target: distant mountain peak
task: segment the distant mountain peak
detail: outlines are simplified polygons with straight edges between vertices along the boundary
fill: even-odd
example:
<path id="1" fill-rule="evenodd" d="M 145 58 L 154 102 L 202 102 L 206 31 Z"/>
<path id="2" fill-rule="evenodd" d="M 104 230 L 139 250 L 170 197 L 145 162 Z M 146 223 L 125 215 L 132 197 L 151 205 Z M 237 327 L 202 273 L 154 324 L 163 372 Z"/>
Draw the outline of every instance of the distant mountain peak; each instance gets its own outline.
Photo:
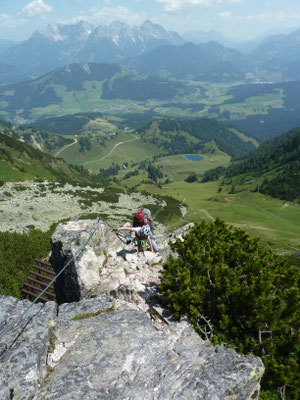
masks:
<path id="1" fill-rule="evenodd" d="M 146 20 L 140 27 L 140 31 L 151 33 L 153 35 L 157 37 L 160 37 L 168 35 L 168 33 L 162 26 L 157 24 L 153 24 L 150 20 Z"/>
<path id="2" fill-rule="evenodd" d="M 60 33 L 60 24 L 51 25 L 49 23 L 45 30 L 37 31 L 40 35 L 47 37 L 49 39 L 51 39 L 56 42 L 56 41 L 60 41 L 64 40 L 64 36 Z"/>
<path id="3" fill-rule="evenodd" d="M 141 26 L 132 27 L 121 21 L 115 21 L 108 25 L 102 25 L 94 26 L 83 20 L 67 25 L 63 24 L 48 25 L 44 30 L 37 31 L 26 41 L 19 44 L 18 48 L 13 47 L 5 52 L 5 59 L 7 63 L 18 66 L 20 70 L 32 75 L 40 75 L 48 72 L 58 67 L 75 62 L 89 62 L 108 63 L 112 64 L 117 63 L 123 63 L 127 59 L 136 57 L 141 54 L 152 50 L 164 44 L 181 44 L 185 41 L 176 33 L 168 32 L 161 26 L 157 24 L 153 24 L 150 20 L 146 20 Z"/>
<path id="4" fill-rule="evenodd" d="M 38 31 L 40 35 L 41 35 L 55 42 L 60 41 L 66 41 L 64 40 L 70 41 L 79 40 L 81 41 L 86 39 L 94 29 L 96 27 L 81 19 L 78 23 L 74 24 L 67 25 L 59 23 L 52 25 L 49 24 L 44 30 Z"/>

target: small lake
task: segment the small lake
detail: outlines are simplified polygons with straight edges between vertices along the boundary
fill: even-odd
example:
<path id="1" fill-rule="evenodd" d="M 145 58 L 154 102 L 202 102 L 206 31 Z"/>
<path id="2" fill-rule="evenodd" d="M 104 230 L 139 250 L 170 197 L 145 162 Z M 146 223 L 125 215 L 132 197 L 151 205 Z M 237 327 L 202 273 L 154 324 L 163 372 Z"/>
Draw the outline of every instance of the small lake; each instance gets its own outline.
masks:
<path id="1" fill-rule="evenodd" d="M 190 154 L 192 155 L 187 155 L 183 156 L 188 160 L 193 161 L 199 161 L 203 160 L 203 157 L 199 155 L 195 154 Z"/>

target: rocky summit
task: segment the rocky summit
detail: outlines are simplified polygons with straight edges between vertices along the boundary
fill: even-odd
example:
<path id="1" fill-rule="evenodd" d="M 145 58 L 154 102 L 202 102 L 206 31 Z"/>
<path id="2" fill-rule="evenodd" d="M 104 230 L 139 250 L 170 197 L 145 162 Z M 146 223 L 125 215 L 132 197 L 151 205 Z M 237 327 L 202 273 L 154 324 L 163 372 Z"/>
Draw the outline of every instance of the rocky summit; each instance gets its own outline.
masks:
<path id="1" fill-rule="evenodd" d="M 170 252 L 168 241 L 181 235 L 187 227 L 167 236 L 156 236 L 160 252 L 155 255 L 149 252 L 137 253 L 134 244 L 125 245 L 106 224 L 95 221 L 72 221 L 58 226 L 52 238 L 51 262 L 56 273 L 60 274 L 56 284 L 58 303 L 50 302 L 44 305 L 22 301 L 9 297 L 0 296 L 0 333 L 6 327 L 12 327 L 0 340 L 0 400 L 14 399 L 105 400 L 149 400 L 188 399 L 219 400 L 230 399 L 243 400 L 258 399 L 261 379 L 264 369 L 262 361 L 258 357 L 239 355 L 232 349 L 226 349 L 222 346 L 213 346 L 207 341 L 202 340 L 194 331 L 187 320 L 174 321 L 171 315 L 157 304 L 158 289 L 163 263 Z M 15 326 L 10 324 L 20 317 Z"/>

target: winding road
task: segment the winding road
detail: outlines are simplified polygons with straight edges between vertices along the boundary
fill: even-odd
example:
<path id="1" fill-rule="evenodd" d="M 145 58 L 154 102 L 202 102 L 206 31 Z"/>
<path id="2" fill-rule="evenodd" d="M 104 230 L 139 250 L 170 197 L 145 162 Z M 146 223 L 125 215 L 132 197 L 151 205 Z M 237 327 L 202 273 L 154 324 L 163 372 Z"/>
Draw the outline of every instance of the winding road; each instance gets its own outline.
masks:
<path id="1" fill-rule="evenodd" d="M 82 165 L 86 165 L 94 162 L 101 161 L 110 156 L 117 147 L 123 144 L 134 141 L 140 139 L 139 137 L 125 141 L 119 142 L 118 143 L 114 145 L 110 152 L 105 156 L 99 159 L 91 160 L 93 161 L 88 161 L 82 164 Z"/>
<path id="2" fill-rule="evenodd" d="M 73 143 L 72 141 L 72 143 L 65 146 L 60 150 L 59 150 L 55 156 L 56 157 L 60 154 L 67 148 L 77 143 L 79 141 L 76 139 L 75 138 Z"/>

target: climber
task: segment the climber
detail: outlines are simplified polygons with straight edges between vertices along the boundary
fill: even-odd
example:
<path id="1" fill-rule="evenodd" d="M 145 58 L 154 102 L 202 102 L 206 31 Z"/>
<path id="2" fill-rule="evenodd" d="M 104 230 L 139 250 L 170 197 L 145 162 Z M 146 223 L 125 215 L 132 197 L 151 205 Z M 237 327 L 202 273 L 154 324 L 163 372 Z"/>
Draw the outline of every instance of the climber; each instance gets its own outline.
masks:
<path id="1" fill-rule="evenodd" d="M 140 227 L 146 224 L 149 225 L 150 229 L 150 238 L 152 242 L 155 251 L 158 251 L 158 248 L 155 242 L 155 240 L 153 236 L 153 232 L 154 226 L 153 219 L 151 213 L 149 209 L 142 209 L 138 211 L 137 211 L 134 217 L 133 222 L 133 227 Z M 133 236 L 130 237 L 133 238 Z"/>
<path id="2" fill-rule="evenodd" d="M 138 251 L 142 251 L 145 252 L 145 243 L 149 243 L 148 244 L 152 253 L 156 253 L 158 250 L 158 248 L 155 242 L 151 237 L 151 232 L 150 228 L 148 224 L 146 224 L 140 227 L 129 227 L 125 226 L 117 228 L 117 231 L 128 231 L 134 233 L 136 239 L 138 244 Z"/>
<path id="3" fill-rule="evenodd" d="M 144 211 L 142 210 L 140 210 L 135 213 L 132 226 L 135 227 L 140 227 L 146 224 L 150 225 L 145 217 Z"/>
<path id="4" fill-rule="evenodd" d="M 148 209 L 143 209 L 144 215 L 144 219 L 148 222 L 146 223 L 150 226 L 151 232 L 152 233 L 153 233 L 154 227 L 153 219 L 151 213 L 152 212 Z"/>

